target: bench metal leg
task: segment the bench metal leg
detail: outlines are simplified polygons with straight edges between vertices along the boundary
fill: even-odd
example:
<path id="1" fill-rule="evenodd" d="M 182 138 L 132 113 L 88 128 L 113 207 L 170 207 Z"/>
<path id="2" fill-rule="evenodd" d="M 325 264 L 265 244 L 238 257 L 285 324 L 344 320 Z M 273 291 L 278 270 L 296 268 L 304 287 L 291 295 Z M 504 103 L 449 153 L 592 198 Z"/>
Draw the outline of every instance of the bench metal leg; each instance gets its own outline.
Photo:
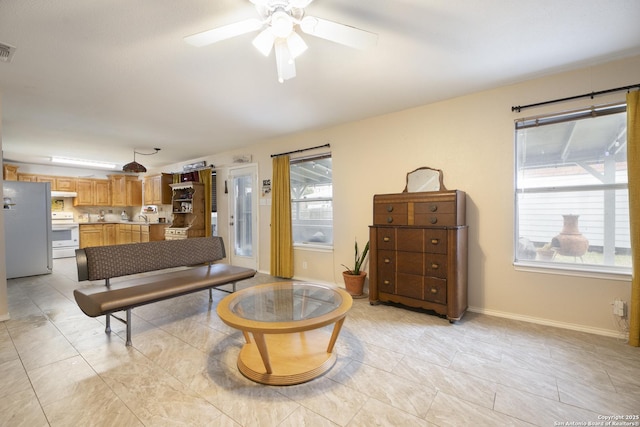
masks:
<path id="1" fill-rule="evenodd" d="M 126 314 L 126 346 L 130 346 L 132 345 L 131 336 L 131 309 L 127 309 Z"/>
<path id="2" fill-rule="evenodd" d="M 111 331 L 111 321 L 110 323 L 111 318 L 110 314 L 106 314 L 105 316 L 106 322 L 105 333 L 110 333 Z"/>
<path id="3" fill-rule="evenodd" d="M 212 293 L 212 288 L 209 288 L 209 301 L 210 303 L 213 302 Z"/>

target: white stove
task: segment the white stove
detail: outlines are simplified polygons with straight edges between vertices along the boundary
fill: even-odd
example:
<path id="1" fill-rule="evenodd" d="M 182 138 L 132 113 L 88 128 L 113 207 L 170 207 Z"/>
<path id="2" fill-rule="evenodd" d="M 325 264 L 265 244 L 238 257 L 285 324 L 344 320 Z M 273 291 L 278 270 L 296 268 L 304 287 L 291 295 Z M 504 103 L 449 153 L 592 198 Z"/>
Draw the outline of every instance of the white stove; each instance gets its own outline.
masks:
<path id="1" fill-rule="evenodd" d="M 53 259 L 60 258 L 75 257 L 75 250 L 79 248 L 79 227 L 78 223 L 74 222 L 74 216 L 73 212 L 56 211 L 52 211 L 52 255 Z"/>

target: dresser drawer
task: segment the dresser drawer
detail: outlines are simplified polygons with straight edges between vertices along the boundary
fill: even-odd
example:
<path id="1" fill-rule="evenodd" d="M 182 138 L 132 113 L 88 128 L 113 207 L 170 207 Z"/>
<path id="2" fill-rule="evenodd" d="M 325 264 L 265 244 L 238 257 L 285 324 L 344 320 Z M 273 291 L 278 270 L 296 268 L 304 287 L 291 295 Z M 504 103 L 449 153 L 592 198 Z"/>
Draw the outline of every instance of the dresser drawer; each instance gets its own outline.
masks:
<path id="1" fill-rule="evenodd" d="M 374 225 L 408 225 L 408 206 L 406 202 L 388 202 L 386 203 L 378 203 L 374 204 Z"/>
<path id="2" fill-rule="evenodd" d="M 424 275 L 446 279 L 447 277 L 447 254 L 442 254 L 426 253 L 424 260 Z"/>
<path id="3" fill-rule="evenodd" d="M 382 272 L 383 271 L 395 271 L 396 267 L 396 251 L 378 251 L 377 258 L 378 271 Z"/>
<path id="4" fill-rule="evenodd" d="M 423 263 L 423 253 L 417 252 L 402 252 L 398 251 L 400 252 L 396 252 L 397 261 L 396 261 L 398 273 L 405 273 L 409 274 L 422 275 L 424 274 Z"/>
<path id="5" fill-rule="evenodd" d="M 380 227 L 377 232 L 377 236 L 376 240 L 378 249 L 381 250 L 396 250 L 396 228 L 386 228 Z"/>
<path id="6" fill-rule="evenodd" d="M 424 281 L 424 300 L 436 303 L 445 304 L 447 303 L 447 292 L 446 280 L 442 279 L 426 277 Z"/>
<path id="7" fill-rule="evenodd" d="M 421 300 L 423 299 L 423 276 L 400 273 L 397 274 L 396 294 L 407 297 L 416 299 Z"/>
<path id="8" fill-rule="evenodd" d="M 424 248 L 425 252 L 433 253 L 446 254 L 447 252 L 447 234 L 446 230 L 434 229 L 425 229 L 424 244 Z"/>
<path id="9" fill-rule="evenodd" d="M 395 274 L 392 272 L 380 272 L 378 276 L 378 287 L 379 291 L 392 294 L 395 294 L 396 292 Z"/>
<path id="10" fill-rule="evenodd" d="M 424 233 L 423 229 L 413 228 L 398 228 L 396 232 L 397 240 L 396 249 L 400 251 L 415 252 L 424 252 Z"/>

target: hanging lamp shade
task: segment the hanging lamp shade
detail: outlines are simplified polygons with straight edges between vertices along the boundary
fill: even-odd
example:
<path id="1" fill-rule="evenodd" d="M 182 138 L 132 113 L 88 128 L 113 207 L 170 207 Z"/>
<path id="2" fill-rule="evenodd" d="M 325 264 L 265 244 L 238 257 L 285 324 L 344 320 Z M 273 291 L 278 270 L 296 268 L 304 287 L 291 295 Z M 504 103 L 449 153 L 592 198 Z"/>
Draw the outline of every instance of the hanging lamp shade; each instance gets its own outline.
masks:
<path id="1" fill-rule="evenodd" d="M 124 172 L 137 173 L 143 173 L 147 172 L 146 167 L 141 164 L 136 162 L 135 158 L 136 154 L 146 155 L 150 155 L 157 154 L 158 151 L 160 151 L 160 148 L 154 148 L 154 153 L 140 153 L 134 150 L 134 157 L 133 161 L 124 165 L 122 169 Z"/>
<path id="2" fill-rule="evenodd" d="M 125 172 L 138 173 L 142 173 L 147 172 L 147 169 L 142 165 L 138 163 L 134 160 L 134 161 L 124 165 L 122 170 Z"/>

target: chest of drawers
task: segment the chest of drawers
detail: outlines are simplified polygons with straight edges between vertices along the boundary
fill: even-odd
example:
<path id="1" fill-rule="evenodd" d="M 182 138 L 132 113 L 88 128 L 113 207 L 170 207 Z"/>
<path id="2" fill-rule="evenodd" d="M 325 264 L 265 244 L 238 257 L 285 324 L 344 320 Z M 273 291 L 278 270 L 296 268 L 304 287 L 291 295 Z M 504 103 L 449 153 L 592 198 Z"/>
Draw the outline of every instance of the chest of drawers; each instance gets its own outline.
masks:
<path id="1" fill-rule="evenodd" d="M 374 223 L 370 228 L 370 271 L 369 296 L 371 304 L 390 302 L 434 311 L 452 321 L 459 320 L 467 309 L 467 227 L 465 223 L 465 193 L 458 190 L 435 192 L 387 194 L 374 196 Z"/>

